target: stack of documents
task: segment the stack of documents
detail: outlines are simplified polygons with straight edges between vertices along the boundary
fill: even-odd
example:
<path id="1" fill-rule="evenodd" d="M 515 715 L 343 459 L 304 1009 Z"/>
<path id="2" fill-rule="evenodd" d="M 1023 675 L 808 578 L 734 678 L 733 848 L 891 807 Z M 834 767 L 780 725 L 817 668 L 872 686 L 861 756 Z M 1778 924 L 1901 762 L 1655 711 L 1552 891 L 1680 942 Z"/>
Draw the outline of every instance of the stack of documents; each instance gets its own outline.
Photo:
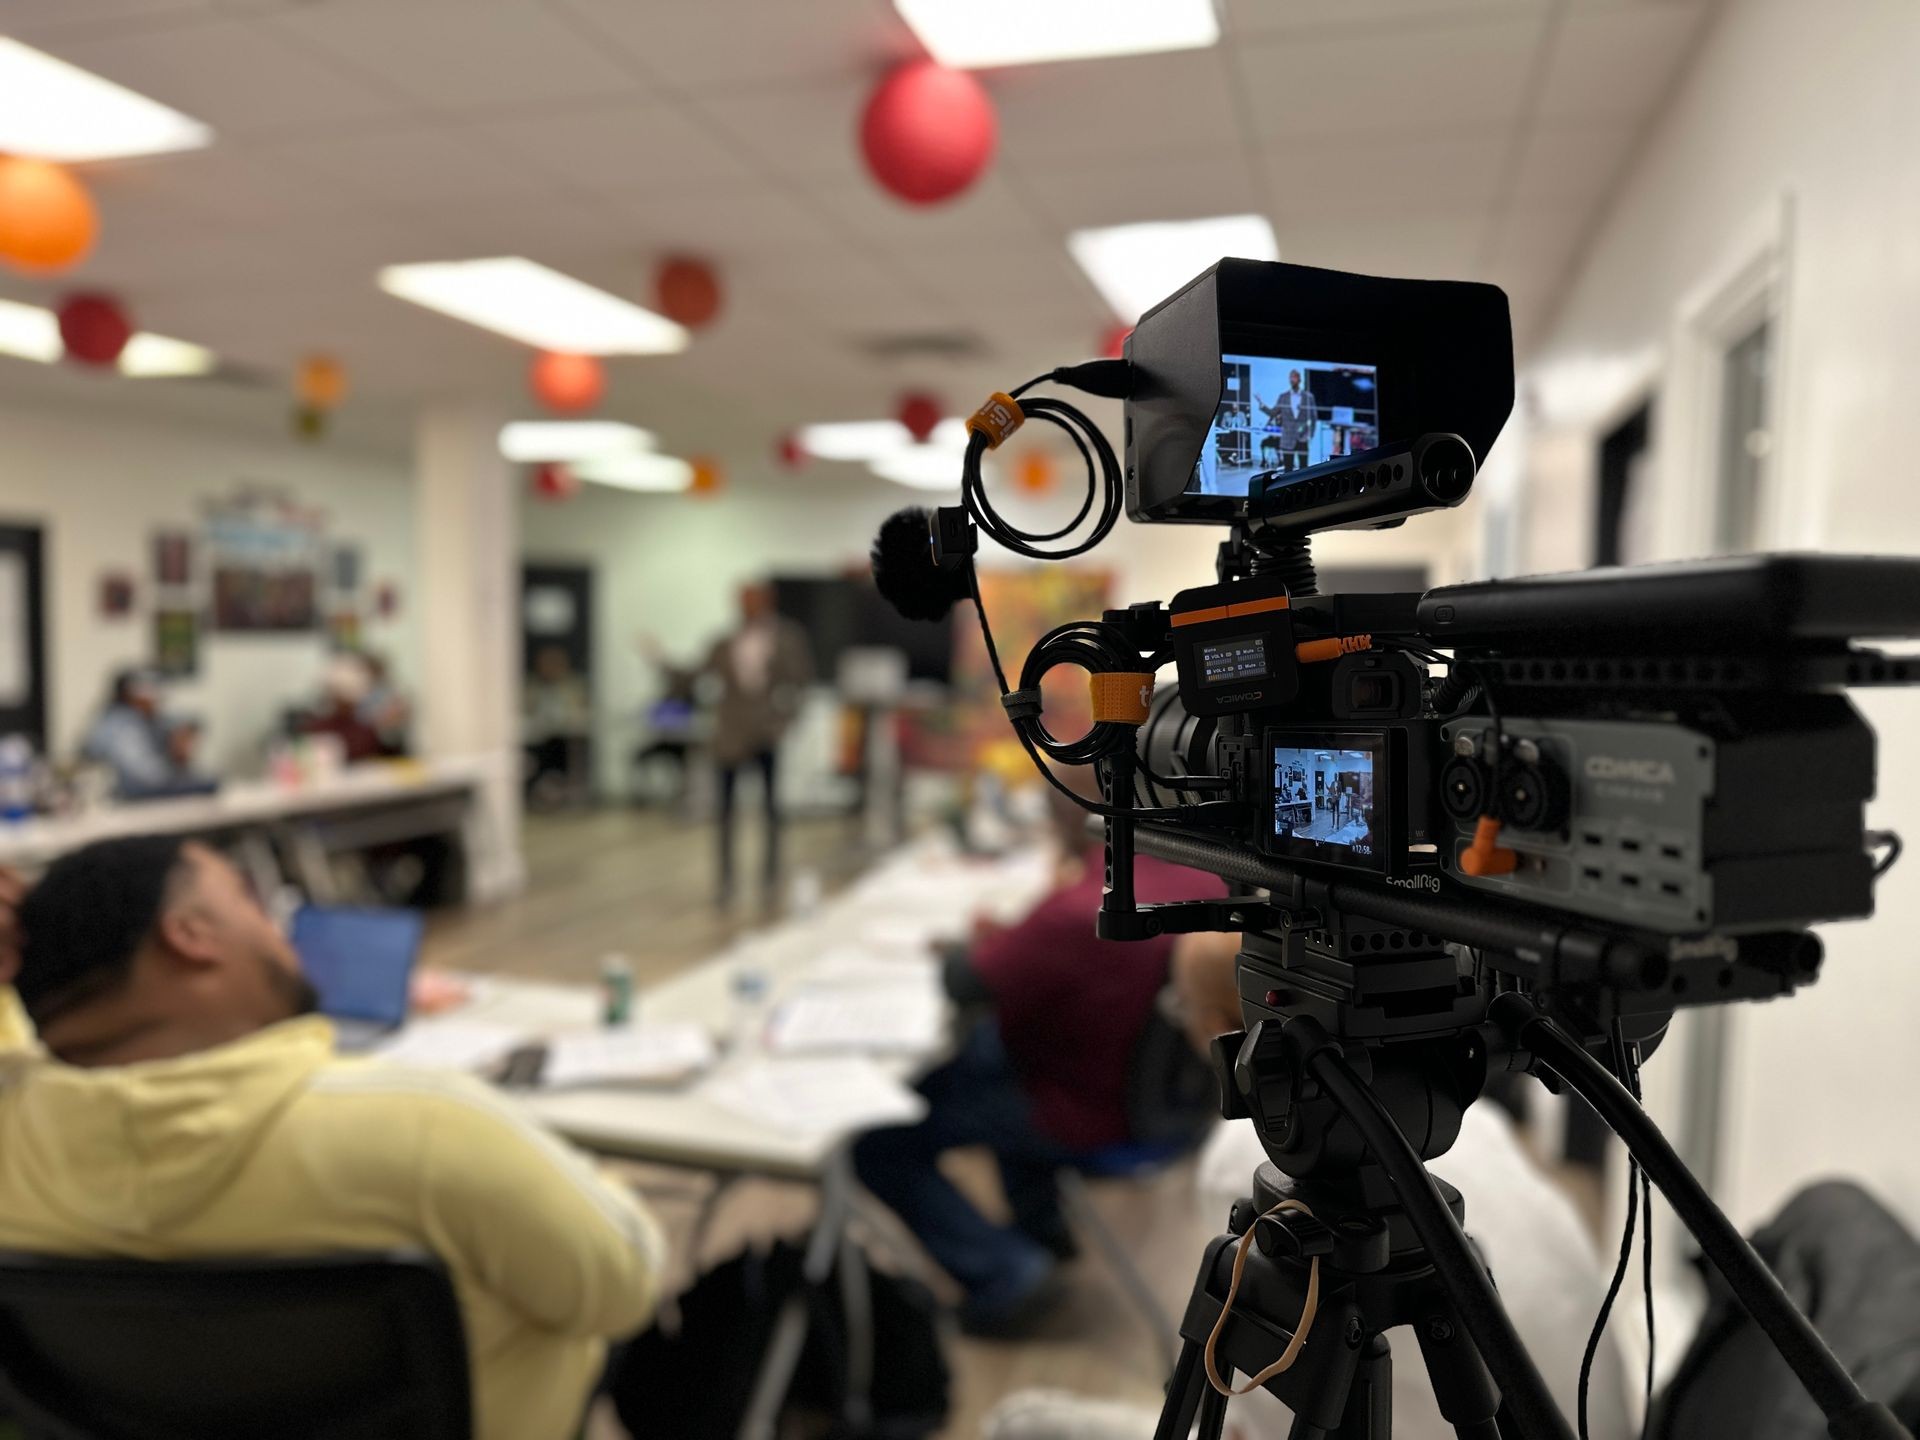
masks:
<path id="1" fill-rule="evenodd" d="M 641 1024 L 628 1027 L 557 1034 L 550 1041 L 540 1079 L 543 1087 L 556 1088 L 601 1085 L 668 1083 L 683 1080 L 710 1067 L 716 1055 L 712 1039 L 705 1028 L 694 1024 Z"/>
<path id="2" fill-rule="evenodd" d="M 851 1057 L 762 1059 L 736 1069 L 719 1072 L 703 1087 L 705 1097 L 722 1108 L 773 1130 L 814 1134 L 848 1132 L 918 1121 L 926 1112 L 925 1101 L 869 1058 Z"/>
<path id="3" fill-rule="evenodd" d="M 793 992 L 776 1008 L 768 1032 L 768 1048 L 777 1054 L 812 1054 L 835 1052 L 918 1054 L 934 1050 L 942 1039 L 945 1008 L 937 986 L 917 976 L 896 983 L 807 985 Z"/>

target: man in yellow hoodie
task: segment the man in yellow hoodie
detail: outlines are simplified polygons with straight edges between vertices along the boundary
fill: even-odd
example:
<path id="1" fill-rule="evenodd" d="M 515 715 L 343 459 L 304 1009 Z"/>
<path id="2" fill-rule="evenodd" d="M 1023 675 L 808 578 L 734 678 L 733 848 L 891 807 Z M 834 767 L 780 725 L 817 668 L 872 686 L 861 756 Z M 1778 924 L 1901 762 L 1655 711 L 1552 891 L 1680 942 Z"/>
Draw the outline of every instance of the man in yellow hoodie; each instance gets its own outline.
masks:
<path id="1" fill-rule="evenodd" d="M 603 1365 L 606 1339 L 635 1332 L 651 1313 L 664 1254 L 657 1226 L 629 1196 L 475 1080 L 338 1058 L 294 953 L 230 865 L 210 849 L 165 838 L 106 841 L 59 860 L 18 905 L 18 993 L 44 1047 L 0 1057 L 0 1250 L 154 1258 L 425 1248 L 449 1265 L 459 1296 L 471 1359 L 479 1440 L 561 1440 L 574 1434 Z"/>
<path id="2" fill-rule="evenodd" d="M 32 1028 L 13 988 L 19 960 L 17 943 L 15 911 L 26 889 L 17 872 L 0 866 L 0 1055 L 29 1048 L 35 1043 Z"/>

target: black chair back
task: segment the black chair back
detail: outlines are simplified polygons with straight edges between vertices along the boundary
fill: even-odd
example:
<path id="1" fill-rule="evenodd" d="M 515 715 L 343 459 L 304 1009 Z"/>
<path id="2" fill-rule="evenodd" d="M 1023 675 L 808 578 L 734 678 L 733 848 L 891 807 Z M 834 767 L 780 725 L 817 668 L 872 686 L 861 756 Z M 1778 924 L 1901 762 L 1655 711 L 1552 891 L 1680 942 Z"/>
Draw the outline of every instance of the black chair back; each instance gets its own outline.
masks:
<path id="1" fill-rule="evenodd" d="M 1127 1103 L 1130 1133 L 1135 1144 L 1183 1150 L 1196 1147 L 1219 1118 L 1218 1086 L 1210 1063 L 1194 1051 L 1183 1030 L 1156 1004 L 1129 1056 Z"/>
<path id="2" fill-rule="evenodd" d="M 469 1376 L 463 1329 L 452 1284 L 438 1259 L 411 1253 L 149 1262 L 0 1253 L 0 1415 L 10 1415 L 32 1440 L 258 1440 L 470 1440 Z"/>

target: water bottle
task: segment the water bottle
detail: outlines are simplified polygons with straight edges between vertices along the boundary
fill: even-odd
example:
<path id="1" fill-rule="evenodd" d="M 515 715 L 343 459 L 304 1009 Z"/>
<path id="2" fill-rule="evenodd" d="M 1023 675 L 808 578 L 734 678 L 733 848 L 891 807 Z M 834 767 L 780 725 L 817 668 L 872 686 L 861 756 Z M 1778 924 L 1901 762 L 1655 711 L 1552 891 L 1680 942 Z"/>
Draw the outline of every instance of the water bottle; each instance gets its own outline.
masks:
<path id="1" fill-rule="evenodd" d="M 732 1003 L 732 1019 L 730 1049 L 737 1056 L 754 1048 L 762 1020 L 762 1012 L 769 989 L 769 978 L 764 970 L 750 965 L 739 965 L 733 971 L 729 980 Z"/>
<path id="2" fill-rule="evenodd" d="M 24 736 L 12 734 L 0 738 L 0 821 L 21 822 L 35 814 L 34 793 L 34 754 L 32 746 Z"/>

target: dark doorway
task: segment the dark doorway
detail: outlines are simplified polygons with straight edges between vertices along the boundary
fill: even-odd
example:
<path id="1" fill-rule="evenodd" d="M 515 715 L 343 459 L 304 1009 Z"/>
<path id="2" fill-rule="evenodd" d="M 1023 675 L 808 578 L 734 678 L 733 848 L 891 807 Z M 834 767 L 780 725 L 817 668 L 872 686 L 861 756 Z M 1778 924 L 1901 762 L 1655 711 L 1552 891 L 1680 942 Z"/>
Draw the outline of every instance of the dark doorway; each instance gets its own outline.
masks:
<path id="1" fill-rule="evenodd" d="M 1635 497 L 1635 479 L 1640 471 L 1650 443 L 1651 404 L 1646 402 L 1601 441 L 1599 457 L 1598 502 L 1594 564 L 1615 565 L 1626 562 L 1626 520 Z"/>
<path id="2" fill-rule="evenodd" d="M 42 756 L 47 750 L 47 663 L 45 637 L 45 586 L 43 566 L 43 533 L 38 527 L 0 523 L 0 735 L 23 735 Z"/>
<path id="3" fill-rule="evenodd" d="M 522 689 L 523 733 L 527 762 L 527 802 L 541 809 L 586 803 L 593 791 L 593 573 L 587 565 L 542 563 L 524 565 L 521 612 L 523 645 Z"/>

